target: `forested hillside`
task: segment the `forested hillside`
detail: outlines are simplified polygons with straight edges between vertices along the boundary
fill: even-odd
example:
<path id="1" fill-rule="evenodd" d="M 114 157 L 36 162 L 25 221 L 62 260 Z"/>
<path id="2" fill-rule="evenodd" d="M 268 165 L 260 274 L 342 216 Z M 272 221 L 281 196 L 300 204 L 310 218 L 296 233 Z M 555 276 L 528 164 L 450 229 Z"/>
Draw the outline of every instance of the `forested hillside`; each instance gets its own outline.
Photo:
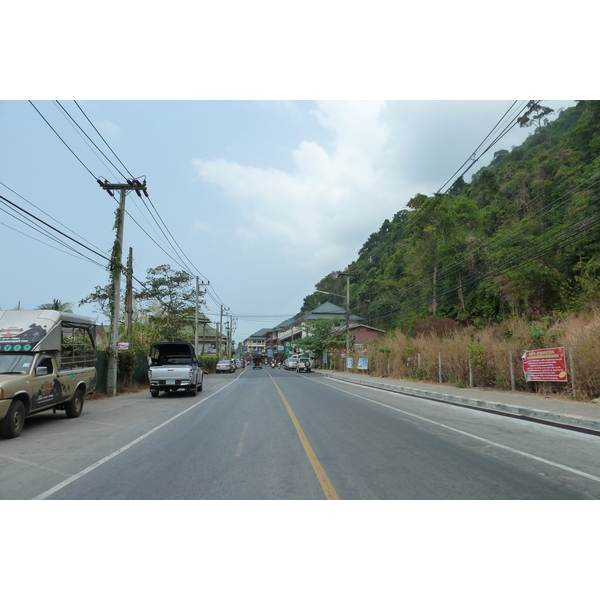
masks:
<path id="1" fill-rule="evenodd" d="M 356 260 L 344 270 L 352 274 L 350 291 L 352 311 L 367 318 L 369 324 L 389 330 L 400 329 L 410 333 L 415 323 L 431 317 L 445 317 L 475 328 L 497 323 L 516 314 L 534 319 L 544 316 L 580 312 L 600 298 L 600 101 L 581 101 L 545 125 L 539 114 L 532 116 L 533 132 L 521 146 L 495 152 L 492 163 L 476 172 L 468 184 L 459 178 L 446 193 L 429 196 L 418 194 L 364 243 Z M 345 295 L 346 278 L 330 274 L 315 285 L 317 289 Z M 313 294 L 306 298 L 301 311 L 310 310 L 323 301 L 324 296 Z"/>

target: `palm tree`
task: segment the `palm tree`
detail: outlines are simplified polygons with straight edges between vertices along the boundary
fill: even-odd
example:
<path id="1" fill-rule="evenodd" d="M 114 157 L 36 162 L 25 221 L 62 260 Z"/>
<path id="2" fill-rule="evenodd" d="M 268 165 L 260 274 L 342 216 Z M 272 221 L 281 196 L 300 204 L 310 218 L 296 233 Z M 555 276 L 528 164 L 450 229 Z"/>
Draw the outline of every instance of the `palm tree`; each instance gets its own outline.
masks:
<path id="1" fill-rule="evenodd" d="M 52 299 L 54 300 L 50 303 L 43 304 L 38 306 L 37 309 L 42 310 L 54 310 L 62 312 L 71 313 L 73 312 L 72 308 L 73 304 L 72 302 L 64 302 L 58 299 Z"/>

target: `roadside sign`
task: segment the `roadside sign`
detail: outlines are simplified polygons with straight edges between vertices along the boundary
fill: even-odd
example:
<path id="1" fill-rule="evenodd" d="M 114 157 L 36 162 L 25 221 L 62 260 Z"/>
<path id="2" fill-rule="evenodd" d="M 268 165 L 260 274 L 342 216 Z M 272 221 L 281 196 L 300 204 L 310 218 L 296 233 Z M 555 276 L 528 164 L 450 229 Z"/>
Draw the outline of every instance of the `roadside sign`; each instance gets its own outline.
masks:
<path id="1" fill-rule="evenodd" d="M 523 363 L 523 369 L 526 381 L 558 381 L 567 382 L 566 360 L 564 348 L 547 348 L 542 349 L 527 351 L 522 355 Z"/>

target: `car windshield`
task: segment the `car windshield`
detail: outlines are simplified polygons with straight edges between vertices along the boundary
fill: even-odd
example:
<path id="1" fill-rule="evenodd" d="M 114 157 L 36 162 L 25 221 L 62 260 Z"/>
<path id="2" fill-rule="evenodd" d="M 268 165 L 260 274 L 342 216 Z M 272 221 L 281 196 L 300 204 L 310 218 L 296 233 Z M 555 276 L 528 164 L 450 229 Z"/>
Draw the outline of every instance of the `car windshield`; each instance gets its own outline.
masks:
<path id="1" fill-rule="evenodd" d="M 230 361 L 226 360 L 222 360 L 218 362 L 218 364 L 223 365 L 229 365 L 230 363 Z"/>
<path id="2" fill-rule="evenodd" d="M 2 353 L 0 356 L 0 374 L 25 374 L 29 372 L 33 359 L 33 354 L 26 354 Z"/>

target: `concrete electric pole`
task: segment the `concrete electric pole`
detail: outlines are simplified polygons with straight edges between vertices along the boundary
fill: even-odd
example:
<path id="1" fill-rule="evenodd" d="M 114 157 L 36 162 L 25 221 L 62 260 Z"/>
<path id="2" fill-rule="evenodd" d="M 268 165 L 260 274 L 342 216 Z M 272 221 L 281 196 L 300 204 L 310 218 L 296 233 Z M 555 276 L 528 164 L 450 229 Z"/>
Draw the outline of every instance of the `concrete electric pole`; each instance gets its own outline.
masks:
<path id="1" fill-rule="evenodd" d="M 137 180 L 128 180 L 128 184 L 114 184 L 97 180 L 100 186 L 112 196 L 114 190 L 120 190 L 120 200 L 117 212 L 116 225 L 117 234 L 111 258 L 111 268 L 113 288 L 113 312 L 111 320 L 110 337 L 110 350 L 108 359 L 107 378 L 107 395 L 112 398 L 116 393 L 117 371 L 117 351 L 120 315 L 120 308 L 121 274 L 123 269 L 122 260 L 123 230 L 124 226 L 125 202 L 127 192 L 133 190 L 141 197 L 140 191 L 143 191 L 144 195 L 148 196 L 145 182 L 141 183 Z"/>

